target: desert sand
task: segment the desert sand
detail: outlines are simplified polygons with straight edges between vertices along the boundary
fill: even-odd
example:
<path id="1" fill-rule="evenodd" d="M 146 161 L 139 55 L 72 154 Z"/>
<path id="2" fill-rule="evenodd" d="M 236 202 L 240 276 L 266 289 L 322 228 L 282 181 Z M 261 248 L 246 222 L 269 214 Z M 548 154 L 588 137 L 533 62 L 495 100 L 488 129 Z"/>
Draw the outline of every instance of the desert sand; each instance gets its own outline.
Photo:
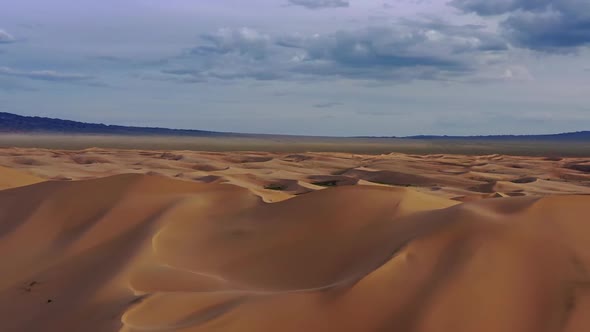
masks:
<path id="1" fill-rule="evenodd" d="M 582 332 L 590 330 L 590 160 L 579 158 L 387 154 L 299 153 L 156 151 L 90 149 L 78 151 L 10 148 L 0 150 L 0 331 L 113 331 L 136 332 L 192 331 L 297 332 L 303 331 L 496 332 Z"/>

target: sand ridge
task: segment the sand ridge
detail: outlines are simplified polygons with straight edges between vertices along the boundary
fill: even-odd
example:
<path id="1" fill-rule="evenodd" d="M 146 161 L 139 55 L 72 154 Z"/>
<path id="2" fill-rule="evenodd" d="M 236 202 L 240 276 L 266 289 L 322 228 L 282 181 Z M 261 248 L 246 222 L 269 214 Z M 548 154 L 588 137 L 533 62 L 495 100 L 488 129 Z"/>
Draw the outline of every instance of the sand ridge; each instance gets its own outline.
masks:
<path id="1" fill-rule="evenodd" d="M 460 201 L 470 201 L 486 198 L 516 196 L 544 196 L 556 194 L 590 194 L 590 173 L 587 167 L 588 159 L 573 158 L 522 157 L 498 155 L 473 156 L 451 155 L 411 155 L 396 153 L 377 155 L 365 155 L 341 153 L 300 153 L 296 154 L 263 152 L 219 152 L 120 150 L 93 148 L 79 151 L 14 148 L 0 149 L 0 166 L 21 170 L 37 178 L 48 180 L 80 180 L 129 173 L 157 175 L 205 183 L 228 183 L 248 188 L 269 202 L 275 202 L 330 187 L 363 184 L 408 187 L 427 193 Z"/>
<path id="2" fill-rule="evenodd" d="M 0 309 L 0 331 L 247 331 L 386 331 L 581 332 L 590 329 L 590 226 L 587 222 L 590 196 L 570 193 L 586 193 L 586 174 L 570 165 L 584 165 L 583 159 L 546 160 L 542 158 L 384 155 L 374 156 L 311 153 L 294 155 L 255 153 L 241 154 L 104 150 L 68 151 L 11 149 L 3 152 L 0 163 L 19 169 L 6 171 L 33 175 L 49 180 L 32 184 L 24 181 L 0 192 Z"/>

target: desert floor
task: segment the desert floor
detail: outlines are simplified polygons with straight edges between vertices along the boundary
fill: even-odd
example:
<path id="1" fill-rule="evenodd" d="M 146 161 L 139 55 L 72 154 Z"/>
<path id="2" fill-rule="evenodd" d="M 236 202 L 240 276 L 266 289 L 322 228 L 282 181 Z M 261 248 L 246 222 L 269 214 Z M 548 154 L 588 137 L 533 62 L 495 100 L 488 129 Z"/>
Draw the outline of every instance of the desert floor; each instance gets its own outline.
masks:
<path id="1" fill-rule="evenodd" d="M 89 149 L 79 151 L 30 148 L 0 148 L 0 331 L 185 331 L 280 331 L 509 332 L 590 331 L 590 159 L 579 158 L 391 154 L 231 152 L 215 152 Z"/>
<path id="2" fill-rule="evenodd" d="M 367 137 L 353 138 L 258 135 L 203 137 L 181 136 L 153 136 L 62 134 L 14 134 L 0 133 L 0 148 L 11 148 L 9 147 L 79 150 L 91 148 L 116 149 L 173 150 L 208 151 L 223 152 L 248 151 L 293 153 L 308 152 L 341 152 L 359 154 L 387 154 L 393 152 L 409 154 L 422 154 L 488 155 L 499 154 L 521 156 L 555 156 L 586 157 L 590 156 L 590 145 L 585 141 L 572 141 L 516 139 L 493 140 L 479 139 L 411 139 Z"/>

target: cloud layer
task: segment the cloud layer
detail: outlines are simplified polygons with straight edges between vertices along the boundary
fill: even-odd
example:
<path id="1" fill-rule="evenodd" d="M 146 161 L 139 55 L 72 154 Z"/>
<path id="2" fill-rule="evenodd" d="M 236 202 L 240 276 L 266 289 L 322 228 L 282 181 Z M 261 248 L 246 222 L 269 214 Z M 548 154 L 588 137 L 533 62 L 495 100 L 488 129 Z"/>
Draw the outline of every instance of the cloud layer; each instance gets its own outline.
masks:
<path id="1" fill-rule="evenodd" d="M 342 8 L 349 7 L 350 5 L 349 1 L 345 0 L 289 0 L 290 5 L 301 6 L 310 9 L 336 8 Z"/>
<path id="2" fill-rule="evenodd" d="M 66 82 L 74 82 L 85 81 L 90 80 L 94 78 L 93 76 L 78 74 L 72 74 L 62 73 L 50 70 L 32 71 L 21 71 L 17 70 L 7 67 L 0 67 L 0 76 L 7 76 L 28 78 L 28 79 L 45 81 Z"/>
<path id="3" fill-rule="evenodd" d="M 438 21 L 414 22 L 407 21 L 394 26 L 385 26 L 336 31 L 329 33 L 308 35 L 298 34 L 271 35 L 247 28 L 233 29 L 222 29 L 215 33 L 202 36 L 202 43 L 190 50 L 188 56 L 174 68 L 163 70 L 165 74 L 183 76 L 185 82 L 201 82 L 210 79 L 236 79 L 249 78 L 257 80 L 274 80 L 321 79 L 336 77 L 351 79 L 389 81 L 434 80 L 454 80 L 476 75 L 482 66 L 492 66 L 501 60 L 507 48 L 506 43 L 496 36 L 475 25 L 457 26 Z"/>
<path id="4" fill-rule="evenodd" d="M 590 1 L 584 0 L 507 0 L 499 1 L 477 0 L 454 0 L 450 4 L 466 12 L 472 12 L 482 16 L 507 15 L 501 22 L 501 31 L 514 45 L 540 51 L 559 52 L 567 52 L 573 49 L 590 44 Z"/>

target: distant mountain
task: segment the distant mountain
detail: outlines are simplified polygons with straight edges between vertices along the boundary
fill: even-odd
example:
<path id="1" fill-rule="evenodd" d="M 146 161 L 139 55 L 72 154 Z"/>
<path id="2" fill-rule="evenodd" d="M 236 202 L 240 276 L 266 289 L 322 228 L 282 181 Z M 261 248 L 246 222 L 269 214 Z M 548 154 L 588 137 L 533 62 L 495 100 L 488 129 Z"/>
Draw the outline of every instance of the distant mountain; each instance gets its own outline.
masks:
<path id="1" fill-rule="evenodd" d="M 447 136 L 425 135 L 421 135 L 405 137 L 407 139 L 434 140 L 463 140 L 467 139 L 474 140 L 489 140 L 500 141 L 523 140 L 533 140 L 564 141 L 583 141 L 590 140 L 590 131 L 580 131 L 578 132 L 574 132 L 554 134 L 532 135 L 498 135 L 476 136 Z"/>
<path id="2" fill-rule="evenodd" d="M 74 134 L 102 134 L 125 135 L 156 135 L 175 136 L 226 137 L 230 136 L 239 137 L 264 136 L 291 136 L 289 135 L 264 135 L 229 133 L 199 130 L 189 130 L 152 127 L 138 127 L 89 123 L 45 117 L 25 116 L 4 112 L 0 112 L 0 133 L 51 133 Z M 353 138 L 378 139 L 390 139 L 394 138 L 403 139 L 428 140 L 482 140 L 493 141 L 529 140 L 536 141 L 540 140 L 555 141 L 590 141 L 590 131 L 581 131 L 568 133 L 540 135 L 501 135 L 479 136 L 447 136 L 425 135 L 402 137 L 387 137 L 365 136 Z"/>
<path id="3" fill-rule="evenodd" d="M 139 127 L 99 124 L 74 121 L 52 118 L 29 116 L 23 116 L 10 113 L 0 112 L 0 133 L 54 133 L 77 134 L 107 134 L 130 135 L 157 135 L 180 136 L 230 136 L 236 134 L 197 130 L 190 130 L 174 129 L 151 127 Z"/>

